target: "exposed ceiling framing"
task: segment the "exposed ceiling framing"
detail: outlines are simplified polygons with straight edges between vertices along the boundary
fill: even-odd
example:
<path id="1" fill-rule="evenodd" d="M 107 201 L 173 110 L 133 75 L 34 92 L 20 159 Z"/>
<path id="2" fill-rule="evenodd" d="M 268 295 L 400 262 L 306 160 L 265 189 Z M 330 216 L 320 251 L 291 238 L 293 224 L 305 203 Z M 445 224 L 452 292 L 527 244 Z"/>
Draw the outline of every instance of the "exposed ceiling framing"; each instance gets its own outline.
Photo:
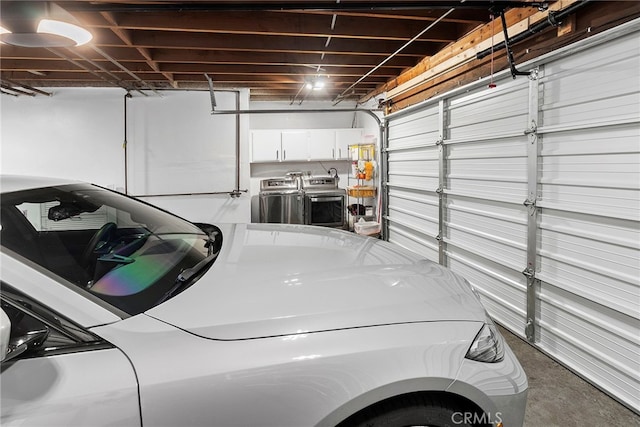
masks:
<path id="1" fill-rule="evenodd" d="M 121 87 L 143 93 L 168 88 L 207 89 L 207 74 L 218 88 L 249 88 L 252 100 L 285 100 L 293 102 L 314 99 L 338 101 L 344 99 L 365 100 L 402 85 L 416 76 L 440 67 L 433 81 L 455 71 L 467 73 L 486 64 L 487 59 L 475 59 L 469 56 L 486 47 L 489 40 L 501 32 L 499 18 L 491 25 L 492 10 L 505 9 L 507 25 L 515 31 L 549 16 L 541 2 L 465 1 L 388 1 L 336 0 L 296 2 L 250 1 L 196 1 L 188 2 L 129 0 L 95 1 L 56 1 L 95 37 L 88 45 L 71 48 L 28 48 L 0 44 L 0 68 L 3 93 L 18 95 L 50 93 L 36 88 L 91 86 Z M 608 22 L 638 16 L 638 2 L 591 2 L 584 10 L 600 9 L 600 19 Z M 24 13 L 26 2 L 2 0 L 0 14 L 1 25 L 10 30 L 16 16 Z M 559 0 L 548 2 L 550 10 L 561 9 L 578 1 Z M 322 77 L 326 84 L 323 90 L 310 90 L 304 85 Z M 552 46 L 562 36 L 554 29 L 553 35 L 536 42 Z M 402 95 L 412 97 L 425 89 L 412 87 Z M 612 3 L 627 3 L 625 7 L 605 6 Z M 498 53 L 496 63 L 507 66 Z"/>

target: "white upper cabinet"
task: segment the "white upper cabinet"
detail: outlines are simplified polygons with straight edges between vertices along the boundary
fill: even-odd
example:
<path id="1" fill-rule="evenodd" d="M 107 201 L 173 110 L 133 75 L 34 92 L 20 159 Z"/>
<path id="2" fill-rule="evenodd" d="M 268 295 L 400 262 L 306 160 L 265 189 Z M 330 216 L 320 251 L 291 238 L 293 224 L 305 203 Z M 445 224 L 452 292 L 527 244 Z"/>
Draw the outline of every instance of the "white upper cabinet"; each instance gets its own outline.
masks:
<path id="1" fill-rule="evenodd" d="M 278 129 L 256 130 L 251 131 L 251 162 L 311 161 L 316 160 L 350 160 L 348 146 L 361 143 L 364 131 L 362 128 L 349 129 L 312 129 L 286 130 Z"/>
<path id="2" fill-rule="evenodd" d="M 251 162 L 272 162 L 281 161 L 282 152 L 281 145 L 281 131 L 268 129 L 269 130 L 255 130 L 251 132 Z"/>
<path id="3" fill-rule="evenodd" d="M 318 159 L 322 160 L 335 158 L 335 141 L 336 129 L 315 129 L 313 130 L 309 130 L 309 155 L 310 159 Z"/>
<path id="4" fill-rule="evenodd" d="M 344 160 L 350 160 L 349 145 L 354 145 L 361 144 L 363 139 L 364 129 L 358 128 L 353 128 L 349 129 L 337 129 L 335 136 L 335 159 Z"/>
<path id="5" fill-rule="evenodd" d="M 305 130 L 288 130 L 284 131 L 281 131 L 282 143 L 282 161 L 305 161 L 309 160 L 309 132 Z"/>

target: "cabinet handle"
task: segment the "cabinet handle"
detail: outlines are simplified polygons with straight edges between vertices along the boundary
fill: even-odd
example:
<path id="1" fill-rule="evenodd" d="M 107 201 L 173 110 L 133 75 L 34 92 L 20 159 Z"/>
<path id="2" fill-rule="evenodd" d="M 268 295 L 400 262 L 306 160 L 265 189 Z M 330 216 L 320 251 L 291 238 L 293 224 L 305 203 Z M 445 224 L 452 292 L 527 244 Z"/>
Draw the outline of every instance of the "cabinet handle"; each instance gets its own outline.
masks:
<path id="1" fill-rule="evenodd" d="M 286 160 L 286 150 L 283 150 L 283 156 L 282 160 Z"/>
<path id="2" fill-rule="evenodd" d="M 335 158 L 335 149 L 336 148 L 332 149 L 332 156 L 330 157 Z"/>
<path id="3" fill-rule="evenodd" d="M 276 160 L 279 160 L 279 150 L 276 150 Z"/>
<path id="4" fill-rule="evenodd" d="M 342 157 L 341 149 L 340 147 L 338 153 L 339 151 L 339 157 L 337 157 L 341 159 Z"/>

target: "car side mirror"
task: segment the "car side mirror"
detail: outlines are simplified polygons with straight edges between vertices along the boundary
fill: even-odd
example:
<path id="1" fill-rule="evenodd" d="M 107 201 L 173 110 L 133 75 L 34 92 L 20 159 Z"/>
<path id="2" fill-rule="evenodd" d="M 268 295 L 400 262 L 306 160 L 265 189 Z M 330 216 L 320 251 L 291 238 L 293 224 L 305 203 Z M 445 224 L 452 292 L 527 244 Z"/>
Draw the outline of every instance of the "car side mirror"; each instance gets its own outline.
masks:
<path id="1" fill-rule="evenodd" d="M 11 322 L 4 310 L 0 310 L 0 361 L 5 362 L 10 360 L 30 349 L 40 347 L 45 341 L 49 334 L 49 329 L 45 327 L 33 331 L 29 331 L 25 334 L 11 339 Z"/>

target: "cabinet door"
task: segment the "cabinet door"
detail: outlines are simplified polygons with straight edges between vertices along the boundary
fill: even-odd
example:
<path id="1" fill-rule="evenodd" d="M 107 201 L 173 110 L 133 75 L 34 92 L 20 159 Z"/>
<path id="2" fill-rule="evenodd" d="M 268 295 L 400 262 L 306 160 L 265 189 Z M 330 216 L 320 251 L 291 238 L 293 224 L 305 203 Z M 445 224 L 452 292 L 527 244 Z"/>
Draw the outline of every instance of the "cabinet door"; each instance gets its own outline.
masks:
<path id="1" fill-rule="evenodd" d="M 296 131 L 282 131 L 282 156 L 281 160 L 286 161 L 298 160 L 299 161 L 305 161 L 309 160 L 308 139 L 308 131 L 304 130 Z"/>
<path id="2" fill-rule="evenodd" d="M 251 132 L 252 141 L 251 142 L 251 161 L 255 162 L 282 161 L 281 138 L 281 130 L 268 130 L 255 130 Z"/>
<path id="3" fill-rule="evenodd" d="M 334 159 L 337 155 L 335 145 L 335 137 L 336 131 L 333 129 L 315 129 L 309 131 L 309 157 L 313 160 L 321 160 Z"/>
<path id="4" fill-rule="evenodd" d="M 349 145 L 361 144 L 363 135 L 363 129 L 359 128 L 352 129 L 337 129 L 335 136 L 335 159 L 343 159 L 350 160 Z"/>

